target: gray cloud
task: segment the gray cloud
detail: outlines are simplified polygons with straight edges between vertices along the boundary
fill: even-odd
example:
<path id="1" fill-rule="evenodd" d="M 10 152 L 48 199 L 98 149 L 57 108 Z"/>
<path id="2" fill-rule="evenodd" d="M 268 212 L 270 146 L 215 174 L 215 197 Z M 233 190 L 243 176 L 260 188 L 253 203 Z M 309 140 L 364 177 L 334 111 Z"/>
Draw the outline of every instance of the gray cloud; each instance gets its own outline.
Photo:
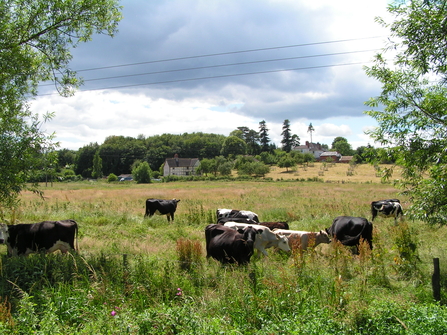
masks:
<path id="1" fill-rule="evenodd" d="M 119 31 L 113 39 L 106 36 L 94 36 L 93 41 L 73 49 L 72 69 L 79 70 L 107 67 L 103 69 L 78 72 L 86 81 L 80 91 L 98 90 L 96 98 L 90 93 L 87 98 L 65 100 L 48 99 L 34 105 L 55 110 L 72 110 L 77 117 L 56 117 L 57 129 L 67 129 L 66 138 L 71 137 L 68 128 L 80 125 L 81 132 L 86 134 L 91 130 L 107 127 L 116 134 L 117 120 L 108 120 L 108 115 L 104 113 L 100 121 L 88 114 L 102 106 L 92 99 L 108 99 L 113 92 L 131 95 L 143 105 L 148 98 L 151 102 L 159 100 L 181 103 L 195 101 L 211 106 L 219 106 L 240 116 L 255 125 L 263 119 L 272 124 L 281 124 L 284 119 L 320 122 L 335 117 L 357 117 L 363 120 L 364 102 L 370 97 L 378 94 L 380 87 L 364 74 L 361 66 L 370 60 L 374 52 L 348 53 L 378 48 L 382 45 L 380 39 L 360 39 L 380 35 L 379 27 L 373 21 L 374 17 L 385 12 L 387 0 L 360 6 L 353 0 L 335 2 L 327 0 L 313 1 L 265 1 L 261 0 L 189 1 L 184 0 L 164 1 L 124 0 L 124 17 L 119 26 Z M 160 116 L 160 110 L 123 106 L 123 113 L 132 115 L 134 122 L 125 122 L 131 130 L 135 123 L 147 122 L 148 118 Z M 261 61 L 293 57 L 297 59 L 270 62 Z M 230 53 L 230 52 L 265 48 L 261 51 Z M 202 129 L 219 129 L 214 125 L 202 125 Z M 221 64 L 247 63 L 242 65 L 221 66 Z M 210 57 L 192 57 L 212 54 L 222 54 Z M 45 93 L 53 87 L 43 87 L 41 92 Z M 349 41 L 335 43 L 320 43 L 339 40 Z M 130 108 L 140 111 L 134 114 L 129 114 Z M 362 64 L 338 66 L 330 65 L 358 63 Z M 96 80 L 104 77 L 118 77 L 106 80 Z M 121 87 L 112 90 L 100 91 L 110 87 Z M 233 129 L 244 124 L 233 124 Z M 304 45 L 299 47 L 284 47 L 292 45 Z M 282 71 L 285 69 L 300 69 L 292 71 Z M 190 131 L 185 122 L 185 131 Z M 260 74 L 241 75 L 256 72 Z M 180 60 L 162 61 L 176 58 Z M 328 56 L 335 53 L 345 54 Z M 199 80 L 193 78 L 209 78 Z"/>

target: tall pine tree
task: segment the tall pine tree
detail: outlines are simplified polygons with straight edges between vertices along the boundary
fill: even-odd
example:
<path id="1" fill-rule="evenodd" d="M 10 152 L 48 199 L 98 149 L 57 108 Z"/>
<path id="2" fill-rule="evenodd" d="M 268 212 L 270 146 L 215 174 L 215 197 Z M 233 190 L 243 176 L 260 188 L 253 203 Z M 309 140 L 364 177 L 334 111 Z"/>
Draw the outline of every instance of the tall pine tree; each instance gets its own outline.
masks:
<path id="1" fill-rule="evenodd" d="M 292 148 L 300 144 L 300 139 L 298 135 L 294 134 L 292 135 L 290 128 L 290 120 L 286 119 L 283 124 L 283 130 L 281 134 L 283 138 L 281 142 L 282 146 L 282 149 L 287 152 L 291 152 Z"/>
<path id="2" fill-rule="evenodd" d="M 267 128 L 265 120 L 264 120 L 259 123 L 259 130 L 260 128 L 259 135 L 259 139 L 261 146 L 261 152 L 265 152 L 269 151 L 270 145 L 269 147 L 270 139 L 268 133 L 269 129 Z"/>

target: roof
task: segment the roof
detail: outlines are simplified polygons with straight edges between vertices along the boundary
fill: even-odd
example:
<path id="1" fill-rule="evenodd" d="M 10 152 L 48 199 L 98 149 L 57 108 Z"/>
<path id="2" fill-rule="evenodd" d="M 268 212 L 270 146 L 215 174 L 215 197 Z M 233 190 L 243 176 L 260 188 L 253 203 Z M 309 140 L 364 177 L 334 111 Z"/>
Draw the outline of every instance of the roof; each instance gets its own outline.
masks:
<path id="1" fill-rule="evenodd" d="M 342 156 L 337 152 L 333 152 L 327 151 L 329 152 L 325 152 L 321 153 L 320 157 L 323 156 Z"/>
<path id="2" fill-rule="evenodd" d="M 353 158 L 353 156 L 342 156 L 340 159 L 340 161 L 351 161 Z"/>
<path id="3" fill-rule="evenodd" d="M 169 158 L 164 162 L 170 167 L 194 167 L 199 161 L 199 159 L 197 158 Z"/>

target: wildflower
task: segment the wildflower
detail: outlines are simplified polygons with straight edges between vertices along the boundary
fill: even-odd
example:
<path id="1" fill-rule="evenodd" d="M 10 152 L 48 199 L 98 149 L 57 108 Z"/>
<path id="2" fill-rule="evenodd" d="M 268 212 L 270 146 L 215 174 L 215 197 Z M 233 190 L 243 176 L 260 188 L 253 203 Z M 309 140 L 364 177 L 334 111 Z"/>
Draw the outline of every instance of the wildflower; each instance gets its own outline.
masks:
<path id="1" fill-rule="evenodd" d="M 181 296 L 182 294 L 182 289 L 181 288 L 177 288 L 177 293 L 176 294 L 177 296 Z"/>
<path id="2" fill-rule="evenodd" d="M 111 316 L 115 316 L 116 315 L 116 311 L 114 309 L 111 313 Z"/>

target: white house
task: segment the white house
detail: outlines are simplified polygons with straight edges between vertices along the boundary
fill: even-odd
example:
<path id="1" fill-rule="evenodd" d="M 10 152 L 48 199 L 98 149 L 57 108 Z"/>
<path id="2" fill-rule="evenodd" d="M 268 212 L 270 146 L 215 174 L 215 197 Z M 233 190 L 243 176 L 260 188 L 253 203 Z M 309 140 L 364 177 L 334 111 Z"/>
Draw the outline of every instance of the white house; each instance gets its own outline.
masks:
<path id="1" fill-rule="evenodd" d="M 185 176 L 196 175 L 196 171 L 200 163 L 199 158 L 179 158 L 176 153 L 173 158 L 169 158 L 165 160 L 163 172 L 164 176 L 174 175 L 179 176 Z"/>
<path id="2" fill-rule="evenodd" d="M 304 145 L 297 146 L 292 149 L 295 151 L 297 151 L 303 153 L 309 153 L 313 154 L 316 160 L 318 160 L 320 156 L 324 151 L 320 143 L 309 143 L 307 140 Z"/>

